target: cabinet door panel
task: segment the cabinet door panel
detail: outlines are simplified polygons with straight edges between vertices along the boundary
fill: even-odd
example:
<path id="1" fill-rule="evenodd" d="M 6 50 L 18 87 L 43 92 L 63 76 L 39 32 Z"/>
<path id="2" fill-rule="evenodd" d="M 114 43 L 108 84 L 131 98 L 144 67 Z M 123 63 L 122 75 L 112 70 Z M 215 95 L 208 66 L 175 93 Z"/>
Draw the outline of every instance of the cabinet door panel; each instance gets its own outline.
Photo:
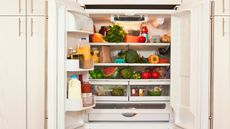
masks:
<path id="1" fill-rule="evenodd" d="M 46 11 L 46 8 L 47 0 L 27 0 L 27 14 L 30 15 L 45 15 Z"/>
<path id="2" fill-rule="evenodd" d="M 0 108 L 0 129 L 26 129 L 26 50 L 25 21 L 25 17 L 0 17 L 0 27 L 3 31 L 0 31 L 1 38 L 0 39 L 0 77 L 0 103 L 1 101 Z M 21 34 L 18 33 L 21 31 Z"/>
<path id="3" fill-rule="evenodd" d="M 215 15 L 230 15 L 230 5 L 229 0 L 215 0 Z"/>
<path id="4" fill-rule="evenodd" d="M 25 15 L 26 13 L 26 0 L 2 0 L 0 6 L 0 15 Z"/>
<path id="5" fill-rule="evenodd" d="M 230 114 L 230 110 L 229 112 L 230 106 L 230 79 L 229 81 L 230 75 L 230 42 L 229 38 L 230 32 L 230 27 L 229 25 L 230 21 L 230 17 L 217 17 L 219 18 L 215 18 L 215 29 L 214 39 L 215 37 L 214 44 L 214 129 L 219 129 L 217 128 L 225 129 L 230 128 L 230 124 L 228 120 L 227 119 L 223 119 L 223 116 L 229 116 Z"/>
<path id="6" fill-rule="evenodd" d="M 40 129 L 44 128 L 45 108 L 45 56 L 45 44 L 46 46 L 45 37 L 45 17 L 28 17 L 28 22 L 27 26 L 28 30 L 27 37 L 28 40 L 27 45 L 27 54 L 28 52 L 27 58 L 28 62 L 27 67 L 27 73 L 28 77 L 27 81 L 28 85 L 28 95 L 27 93 L 28 101 L 27 109 L 28 111 L 28 128 L 31 129 Z"/>

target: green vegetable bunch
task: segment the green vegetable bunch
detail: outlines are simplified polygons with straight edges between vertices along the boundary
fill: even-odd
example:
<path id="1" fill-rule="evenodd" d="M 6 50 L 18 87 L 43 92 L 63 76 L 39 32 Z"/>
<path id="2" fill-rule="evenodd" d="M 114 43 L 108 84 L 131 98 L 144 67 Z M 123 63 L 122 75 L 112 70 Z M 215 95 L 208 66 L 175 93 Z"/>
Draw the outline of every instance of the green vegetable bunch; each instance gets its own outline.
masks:
<path id="1" fill-rule="evenodd" d="M 137 71 L 133 72 L 131 79 L 141 79 L 141 72 L 140 71 Z"/>
<path id="2" fill-rule="evenodd" d="M 114 87 L 112 90 L 111 94 L 113 95 L 111 96 L 123 96 L 125 91 L 124 90 L 123 88 L 119 87 Z"/>
<path id="3" fill-rule="evenodd" d="M 116 43 L 120 42 L 124 42 L 126 34 L 125 29 L 124 31 L 123 27 L 118 24 L 113 24 L 112 26 L 108 26 L 107 29 L 107 34 L 105 38 L 106 41 L 111 42 L 118 42 Z"/>

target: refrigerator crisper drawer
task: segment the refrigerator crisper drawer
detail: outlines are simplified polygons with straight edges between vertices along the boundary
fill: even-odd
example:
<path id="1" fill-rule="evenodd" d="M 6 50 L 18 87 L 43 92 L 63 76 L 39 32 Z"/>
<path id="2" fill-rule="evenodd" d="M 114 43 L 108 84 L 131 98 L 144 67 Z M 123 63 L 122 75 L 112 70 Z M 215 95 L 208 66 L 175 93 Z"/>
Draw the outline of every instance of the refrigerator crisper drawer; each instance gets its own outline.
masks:
<path id="1" fill-rule="evenodd" d="M 107 104 L 98 104 L 89 112 L 88 117 L 89 115 L 88 120 L 91 121 L 149 121 L 168 122 L 170 119 L 170 110 L 168 106 L 168 104 L 160 103 L 162 104 L 154 104 L 156 103 L 151 104 L 129 103 L 115 104 L 111 104 L 105 103 Z"/>

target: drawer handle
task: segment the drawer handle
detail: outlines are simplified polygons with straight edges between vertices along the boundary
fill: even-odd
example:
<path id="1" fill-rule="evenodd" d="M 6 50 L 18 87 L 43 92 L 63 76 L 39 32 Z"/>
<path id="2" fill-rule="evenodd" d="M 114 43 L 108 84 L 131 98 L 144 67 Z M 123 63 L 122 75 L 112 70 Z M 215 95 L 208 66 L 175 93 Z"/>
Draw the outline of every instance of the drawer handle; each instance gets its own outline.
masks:
<path id="1" fill-rule="evenodd" d="M 137 113 L 123 113 L 121 114 L 125 117 L 133 117 L 137 115 Z"/>

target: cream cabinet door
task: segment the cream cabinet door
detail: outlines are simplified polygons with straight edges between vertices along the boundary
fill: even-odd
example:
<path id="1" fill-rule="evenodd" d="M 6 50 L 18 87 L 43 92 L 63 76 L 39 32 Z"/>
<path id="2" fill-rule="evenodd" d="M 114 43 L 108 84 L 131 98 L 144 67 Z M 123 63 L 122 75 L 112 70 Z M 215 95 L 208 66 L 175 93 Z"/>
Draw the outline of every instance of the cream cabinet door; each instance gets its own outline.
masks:
<path id="1" fill-rule="evenodd" d="M 0 15 L 26 15 L 26 0 L 1 0 L 0 5 Z"/>
<path id="2" fill-rule="evenodd" d="M 26 26 L 25 17 L 6 17 L 0 16 L 0 29 L 1 27 L 0 36 L 1 34 L 0 43 L 0 104 L 0 129 L 26 129 L 26 85 L 26 32 Z"/>
<path id="3" fill-rule="evenodd" d="M 229 37 L 230 33 L 230 27 L 229 25 L 230 21 L 230 17 L 215 17 L 215 31 L 214 58 L 214 129 L 229 129 L 230 127 L 230 123 L 228 119 L 224 119 L 226 116 L 230 116 L 230 65 L 230 41 Z"/>
<path id="4" fill-rule="evenodd" d="M 230 0 L 215 0 L 215 15 L 230 15 Z"/>
<path id="5" fill-rule="evenodd" d="M 47 10 L 46 11 L 47 2 L 48 4 L 47 0 L 27 0 L 27 14 L 30 15 L 38 15 L 36 16 L 41 15 L 45 15 Z"/>
<path id="6" fill-rule="evenodd" d="M 44 126 L 45 116 L 45 85 L 46 81 L 45 80 L 46 76 L 45 69 L 45 59 L 46 43 L 45 34 L 46 36 L 45 29 L 45 17 L 28 17 L 27 20 L 28 20 L 27 25 L 28 30 L 27 31 L 27 84 L 28 85 L 27 92 L 27 97 L 28 105 L 27 103 L 28 117 L 28 129 L 43 129 L 45 125 Z"/>

